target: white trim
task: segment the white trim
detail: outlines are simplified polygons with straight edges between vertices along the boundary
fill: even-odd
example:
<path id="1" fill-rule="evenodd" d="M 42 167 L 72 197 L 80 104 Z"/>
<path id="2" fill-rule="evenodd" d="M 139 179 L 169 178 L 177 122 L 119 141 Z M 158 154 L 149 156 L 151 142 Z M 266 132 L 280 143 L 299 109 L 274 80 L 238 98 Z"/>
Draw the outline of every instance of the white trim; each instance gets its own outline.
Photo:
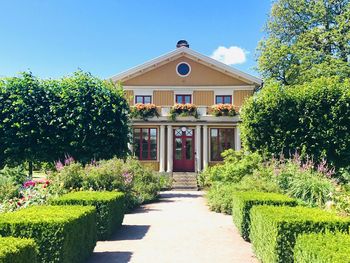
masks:
<path id="1" fill-rule="evenodd" d="M 160 66 L 176 59 L 181 56 L 187 57 L 197 62 L 208 66 L 222 72 L 227 75 L 237 78 L 252 84 L 256 86 L 260 86 L 262 84 L 262 80 L 256 77 L 241 71 L 225 64 L 209 57 L 201 54 L 189 48 L 185 47 L 180 47 L 164 55 L 149 61 L 145 63 L 113 76 L 108 78 L 115 82 L 120 81 L 124 81 L 145 73 L 150 70 L 160 67 Z"/>
<path id="2" fill-rule="evenodd" d="M 134 96 L 153 96 L 153 92 L 152 90 L 144 89 L 132 89 L 134 92 Z"/>
<path id="3" fill-rule="evenodd" d="M 184 78 L 190 75 L 191 71 L 191 67 L 189 63 L 182 61 L 184 62 L 179 62 L 176 66 L 176 71 L 177 75 L 183 78 Z M 181 75 L 178 71 L 178 66 L 181 64 L 186 64 L 189 68 L 189 72 L 185 75 Z"/>
<path id="4" fill-rule="evenodd" d="M 149 91 L 162 90 L 170 90 L 176 92 L 174 91 L 181 90 L 186 90 L 187 92 L 191 91 L 191 92 L 195 91 L 206 90 L 214 90 L 218 89 L 225 90 L 227 89 L 232 91 L 239 90 L 248 90 L 253 91 L 256 87 L 252 85 L 241 85 L 239 86 L 123 86 L 123 89 L 126 90 L 140 91 L 145 90 Z"/>

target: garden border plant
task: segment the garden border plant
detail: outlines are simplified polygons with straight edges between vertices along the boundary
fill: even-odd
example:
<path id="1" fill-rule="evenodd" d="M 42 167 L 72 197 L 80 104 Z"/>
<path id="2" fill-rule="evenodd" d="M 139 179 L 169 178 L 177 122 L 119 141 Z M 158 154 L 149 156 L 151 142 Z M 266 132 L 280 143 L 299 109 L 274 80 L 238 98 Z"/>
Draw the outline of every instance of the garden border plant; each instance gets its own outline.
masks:
<path id="1" fill-rule="evenodd" d="M 265 262 L 275 262 L 292 263 L 294 258 L 293 251 L 298 236 L 305 233 L 321 233 L 326 231 L 335 232 L 337 231 L 347 233 L 349 232 L 350 222 L 350 218 L 340 217 L 333 213 L 316 208 L 302 207 L 269 206 L 263 205 L 261 206 L 256 206 L 251 209 L 250 216 L 251 220 L 250 237 L 254 250 L 258 258 Z"/>
<path id="2" fill-rule="evenodd" d="M 54 262 L 73 263 L 83 262 L 91 255 L 96 244 L 96 209 L 91 206 L 35 206 L 9 213 L 0 213 L 0 236 L 7 236 L 31 238 L 35 240 L 39 250 L 38 260 L 42 263 L 50 263 Z"/>
<path id="3" fill-rule="evenodd" d="M 350 235 L 343 233 L 327 233 L 325 234 L 312 234 L 300 235 L 297 239 L 294 250 L 294 262 L 297 263 L 322 263 L 326 262 L 335 263 L 339 263 L 350 262 L 350 255 L 349 251 L 350 245 Z"/>
<path id="4" fill-rule="evenodd" d="M 112 192 L 104 191 L 100 192 L 90 191 L 81 191 L 77 192 L 72 192 L 64 195 L 56 199 L 51 200 L 52 205 L 74 205 L 93 206 L 96 208 L 97 214 L 96 224 L 97 228 L 97 236 L 98 240 L 105 240 L 111 237 L 114 231 L 118 229 L 122 224 L 124 216 L 125 208 L 125 195 L 120 192 Z"/>
<path id="5" fill-rule="evenodd" d="M 250 211 L 253 206 L 260 205 L 286 206 L 297 206 L 297 201 L 285 195 L 276 193 L 268 193 L 252 191 L 248 191 L 246 192 L 234 192 L 232 195 L 232 215 L 233 221 L 238 229 L 243 238 L 248 241 L 249 240 L 250 226 Z"/>
<path id="6" fill-rule="evenodd" d="M 20 238 L 10 237 L 0 237 L 0 263 L 38 263 L 37 257 L 38 253 L 37 245 L 33 239 Z"/>

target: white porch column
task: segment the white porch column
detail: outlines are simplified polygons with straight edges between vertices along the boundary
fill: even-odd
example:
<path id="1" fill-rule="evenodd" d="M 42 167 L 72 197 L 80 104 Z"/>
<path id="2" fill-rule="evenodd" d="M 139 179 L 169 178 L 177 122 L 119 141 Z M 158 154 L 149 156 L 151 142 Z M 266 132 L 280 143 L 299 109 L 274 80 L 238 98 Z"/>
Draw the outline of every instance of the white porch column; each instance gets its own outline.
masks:
<path id="1" fill-rule="evenodd" d="M 195 147 L 196 155 L 196 163 L 197 165 L 196 170 L 197 172 L 201 171 L 201 165 L 202 161 L 201 154 L 201 127 L 202 126 L 198 125 L 196 127 L 195 139 L 196 143 Z"/>
<path id="2" fill-rule="evenodd" d="M 241 150 L 241 141 L 240 134 L 240 130 L 238 126 L 236 126 L 235 131 L 235 150 L 237 151 Z"/>
<path id="3" fill-rule="evenodd" d="M 165 125 L 161 125 L 160 128 L 159 146 L 159 172 L 165 172 Z"/>
<path id="4" fill-rule="evenodd" d="M 167 128 L 167 171 L 168 173 L 172 173 L 173 171 L 173 132 L 172 125 L 168 125 Z"/>
<path id="5" fill-rule="evenodd" d="M 128 143 L 127 145 L 130 152 L 132 156 L 134 155 L 133 148 L 133 144 L 132 143 Z"/>
<path id="6" fill-rule="evenodd" d="M 209 145 L 208 131 L 208 127 L 207 125 L 203 125 L 203 169 L 204 169 L 208 166 L 208 162 L 209 156 L 208 157 Z"/>

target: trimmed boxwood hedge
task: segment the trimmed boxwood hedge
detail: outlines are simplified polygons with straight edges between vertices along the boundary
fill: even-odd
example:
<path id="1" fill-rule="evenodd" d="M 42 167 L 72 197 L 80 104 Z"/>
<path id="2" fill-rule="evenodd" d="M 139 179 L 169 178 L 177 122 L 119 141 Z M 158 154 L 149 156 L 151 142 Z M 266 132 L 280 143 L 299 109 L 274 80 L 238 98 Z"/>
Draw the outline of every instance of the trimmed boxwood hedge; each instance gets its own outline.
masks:
<path id="1" fill-rule="evenodd" d="M 69 263 L 84 262 L 91 254 L 96 244 L 96 209 L 91 206 L 87 207 L 81 206 L 34 206 L 14 212 L 0 214 L 0 236 L 9 236 L 31 238 L 35 240 L 39 250 L 39 262 L 45 263 L 60 262 Z"/>
<path id="2" fill-rule="evenodd" d="M 349 232 L 350 218 L 341 217 L 334 214 L 317 208 L 301 207 L 279 207 L 262 205 L 264 206 L 254 206 L 251 210 L 250 215 L 251 219 L 250 238 L 257 256 L 264 262 L 281 262 L 286 263 L 293 262 L 293 251 L 296 239 L 300 235 L 306 233 L 318 233 L 327 231 L 334 232 Z"/>
<path id="3" fill-rule="evenodd" d="M 350 235 L 343 233 L 329 233 L 325 234 L 312 234 L 302 235 L 297 238 L 296 244 L 294 250 L 294 257 L 295 263 L 340 263 L 350 262 Z"/>
<path id="4" fill-rule="evenodd" d="M 81 191 L 79 192 L 72 192 L 65 195 L 57 199 L 52 200 L 52 204 L 59 205 L 91 205 L 95 207 L 97 211 L 97 234 L 98 240 L 105 240 L 109 238 L 115 230 L 119 228 L 123 221 L 125 208 L 124 207 L 124 194 L 120 192 L 109 192 L 105 191 L 101 192 L 87 191 Z"/>
<path id="5" fill-rule="evenodd" d="M 0 237 L 0 263 L 34 263 L 38 262 L 37 259 L 37 247 L 33 239 L 29 239 L 9 237 Z"/>
<path id="6" fill-rule="evenodd" d="M 273 193 L 268 193 L 252 191 L 246 192 L 236 192 L 232 194 L 232 214 L 233 220 L 243 238 L 248 241 L 249 240 L 250 218 L 250 211 L 253 206 L 267 204 L 265 205 L 284 206 L 296 206 L 297 204 L 296 200 L 293 199 L 281 194 Z"/>

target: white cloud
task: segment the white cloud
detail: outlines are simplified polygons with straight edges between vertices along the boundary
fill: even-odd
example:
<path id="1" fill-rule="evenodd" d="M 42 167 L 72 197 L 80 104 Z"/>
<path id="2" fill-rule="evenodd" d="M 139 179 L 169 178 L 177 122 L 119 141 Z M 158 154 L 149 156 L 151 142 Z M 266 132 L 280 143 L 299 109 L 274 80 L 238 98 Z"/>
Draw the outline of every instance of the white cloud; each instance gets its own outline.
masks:
<path id="1" fill-rule="evenodd" d="M 224 47 L 225 46 L 220 46 L 212 53 L 211 58 L 215 59 L 228 65 L 241 64 L 245 62 L 246 60 L 246 56 L 248 52 L 241 48 L 236 46 Z"/>

